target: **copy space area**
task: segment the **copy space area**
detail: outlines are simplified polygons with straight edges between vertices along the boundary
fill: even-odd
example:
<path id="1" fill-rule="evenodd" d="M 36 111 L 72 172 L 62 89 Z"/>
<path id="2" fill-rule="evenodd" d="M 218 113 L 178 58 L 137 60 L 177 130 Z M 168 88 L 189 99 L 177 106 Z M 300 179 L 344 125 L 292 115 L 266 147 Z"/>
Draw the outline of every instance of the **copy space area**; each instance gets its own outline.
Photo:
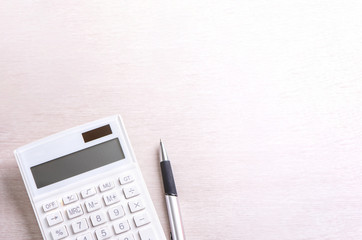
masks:
<path id="1" fill-rule="evenodd" d="M 41 234 L 12 151 L 20 146 L 54 133 L 114 114 L 121 114 L 150 193 L 165 232 L 168 237 L 169 228 L 159 165 L 159 138 L 163 140 L 172 163 L 187 239 L 204 240 L 326 240 L 337 239 L 362 240 L 362 47 L 362 1 L 312 1 L 284 0 L 208 1 L 204 0 L 164 1 L 115 0 L 105 1 L 66 1 L 1 1 L 0 7 L 0 238 L 39 240 Z"/>

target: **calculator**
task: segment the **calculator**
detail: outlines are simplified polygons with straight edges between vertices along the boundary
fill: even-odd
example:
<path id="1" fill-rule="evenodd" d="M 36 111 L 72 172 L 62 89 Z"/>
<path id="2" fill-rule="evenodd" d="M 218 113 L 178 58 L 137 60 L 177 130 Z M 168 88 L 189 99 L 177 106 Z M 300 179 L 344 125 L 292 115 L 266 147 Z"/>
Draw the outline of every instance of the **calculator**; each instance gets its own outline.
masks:
<path id="1" fill-rule="evenodd" d="M 123 240 L 166 240 L 165 236 L 139 167 L 122 121 L 121 116 L 116 115 L 86 124 L 58 133 L 16 149 L 14 153 L 43 238 L 49 240 L 69 239 L 74 240 L 102 240 L 106 239 Z"/>

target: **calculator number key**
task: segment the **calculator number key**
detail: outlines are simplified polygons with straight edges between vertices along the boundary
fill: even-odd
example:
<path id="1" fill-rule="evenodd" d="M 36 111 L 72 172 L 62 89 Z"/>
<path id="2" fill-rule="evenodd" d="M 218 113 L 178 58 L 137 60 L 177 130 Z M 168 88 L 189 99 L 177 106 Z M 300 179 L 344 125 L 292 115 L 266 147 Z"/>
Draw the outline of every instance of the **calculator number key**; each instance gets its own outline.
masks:
<path id="1" fill-rule="evenodd" d="M 123 188 L 123 192 L 125 196 L 126 199 L 128 199 L 139 195 L 140 194 L 137 187 L 135 186 L 131 186 Z"/>
<path id="2" fill-rule="evenodd" d="M 111 220 L 117 219 L 122 217 L 126 214 L 125 213 L 122 206 L 120 205 L 117 206 L 112 208 L 111 207 L 108 211 L 108 213 Z"/>
<path id="3" fill-rule="evenodd" d="M 77 194 L 73 193 L 75 194 L 70 194 L 64 197 L 63 196 L 63 201 L 64 205 L 66 205 L 77 201 L 78 199 L 78 198 Z"/>
<path id="4" fill-rule="evenodd" d="M 58 202 L 56 201 L 50 201 L 52 202 L 48 202 L 44 204 L 43 204 L 42 208 L 43 207 L 44 212 L 47 212 L 54 209 L 58 208 Z"/>
<path id="5" fill-rule="evenodd" d="M 51 232 L 51 233 L 53 240 L 57 240 L 65 238 L 69 235 L 68 234 L 67 230 L 65 226 L 59 226 L 61 227 L 53 228 Z"/>
<path id="6" fill-rule="evenodd" d="M 59 223 L 63 222 L 63 218 L 60 212 L 58 210 L 57 212 L 47 215 L 47 217 L 46 218 L 49 226 L 53 226 Z"/>
<path id="7" fill-rule="evenodd" d="M 113 224 L 113 227 L 116 234 L 119 234 L 127 231 L 130 230 L 130 226 L 127 220 L 122 220 L 124 221 L 121 221 L 117 223 Z"/>
<path id="8" fill-rule="evenodd" d="M 67 209 L 66 211 L 69 219 L 72 219 L 79 216 L 83 215 L 83 213 L 84 213 L 82 208 L 80 204 L 76 205 L 75 205 L 68 208 Z"/>
<path id="9" fill-rule="evenodd" d="M 96 191 L 94 187 L 92 187 L 81 191 L 81 194 L 82 198 L 87 198 L 96 194 Z"/>
<path id="10" fill-rule="evenodd" d="M 87 212 L 92 212 L 97 210 L 101 208 L 102 207 L 102 203 L 101 203 L 100 199 L 96 198 L 92 198 L 92 199 L 85 201 L 85 203 L 84 203 L 87 210 Z"/>
<path id="11" fill-rule="evenodd" d="M 130 233 L 125 233 L 121 235 L 120 236 L 118 240 L 134 240 L 134 238 L 133 234 L 129 232 Z"/>
<path id="12" fill-rule="evenodd" d="M 129 207 L 129 208 L 132 213 L 135 212 L 139 211 L 145 208 L 141 200 L 139 199 L 137 200 L 131 201 L 128 203 Z"/>
<path id="13" fill-rule="evenodd" d="M 72 223 L 72 228 L 74 233 L 78 233 L 84 231 L 88 229 L 88 225 L 86 219 L 82 219 L 78 221 Z"/>
<path id="14" fill-rule="evenodd" d="M 91 234 L 92 233 L 88 233 L 84 235 L 82 235 L 76 238 L 76 240 L 93 240 L 93 238 Z"/>
<path id="15" fill-rule="evenodd" d="M 109 239 L 111 236 L 111 232 L 109 228 L 107 227 L 103 228 L 102 228 L 95 231 L 97 238 L 99 240 Z"/>
<path id="16" fill-rule="evenodd" d="M 102 192 L 109 190 L 113 188 L 114 188 L 114 185 L 113 181 L 107 181 L 109 182 L 105 182 L 99 185 L 99 190 Z"/>
<path id="17" fill-rule="evenodd" d="M 119 179 L 120 184 L 122 184 L 123 185 L 134 181 L 134 176 L 131 174 L 124 174 L 126 175 L 122 175 Z"/>
<path id="18" fill-rule="evenodd" d="M 102 224 L 106 222 L 107 221 L 106 219 L 106 215 L 103 213 L 97 213 L 99 214 L 95 214 L 90 217 L 91 221 L 93 226 L 97 226 Z"/>

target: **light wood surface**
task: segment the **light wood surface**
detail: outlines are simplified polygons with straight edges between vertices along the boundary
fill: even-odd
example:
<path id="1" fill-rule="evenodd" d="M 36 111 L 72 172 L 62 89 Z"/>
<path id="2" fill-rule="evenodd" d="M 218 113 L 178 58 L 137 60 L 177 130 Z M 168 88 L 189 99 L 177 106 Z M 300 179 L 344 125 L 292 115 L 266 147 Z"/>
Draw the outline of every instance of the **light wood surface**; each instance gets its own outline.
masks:
<path id="1" fill-rule="evenodd" d="M 171 159 L 179 193 L 187 239 L 300 240 L 362 239 L 362 69 L 362 5 L 360 1 L 254 1 L 122 1 L 66 1 L 1 1 L 0 7 L 0 239 L 42 239 L 12 152 L 17 147 L 59 131 L 106 116 L 120 113 L 123 117 L 128 133 L 165 232 L 169 231 L 158 162 L 158 139 L 163 138 Z"/>

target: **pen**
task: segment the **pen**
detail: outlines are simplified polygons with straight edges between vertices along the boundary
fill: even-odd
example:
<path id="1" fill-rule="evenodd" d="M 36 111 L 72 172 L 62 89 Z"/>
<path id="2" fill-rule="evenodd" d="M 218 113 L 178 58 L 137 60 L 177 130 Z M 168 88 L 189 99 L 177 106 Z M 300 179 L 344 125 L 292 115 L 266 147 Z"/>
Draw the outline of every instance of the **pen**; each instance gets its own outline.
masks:
<path id="1" fill-rule="evenodd" d="M 160 142 L 160 163 L 163 183 L 168 214 L 171 232 L 171 240 L 185 240 L 185 236 L 182 223 L 181 214 L 178 201 L 176 187 L 173 175 L 171 166 L 166 150 L 161 139 Z"/>

